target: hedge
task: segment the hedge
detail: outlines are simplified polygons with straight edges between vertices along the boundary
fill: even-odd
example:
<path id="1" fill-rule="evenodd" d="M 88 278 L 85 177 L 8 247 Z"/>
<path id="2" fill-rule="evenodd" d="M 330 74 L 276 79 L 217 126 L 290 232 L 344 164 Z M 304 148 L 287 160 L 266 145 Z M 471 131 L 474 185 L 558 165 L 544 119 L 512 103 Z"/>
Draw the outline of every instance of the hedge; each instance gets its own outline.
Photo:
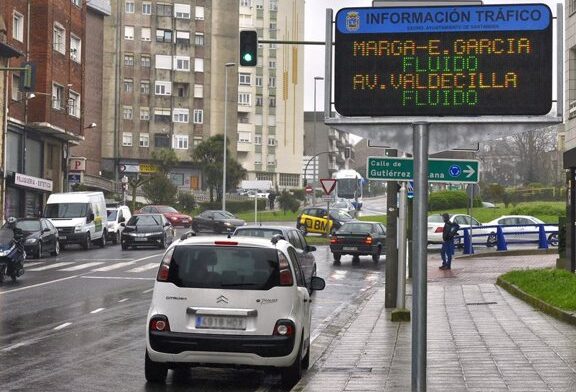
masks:
<path id="1" fill-rule="evenodd" d="M 466 192 L 460 191 L 437 191 L 439 192 L 434 192 L 429 195 L 429 210 L 433 211 L 448 210 L 460 208 L 466 208 L 469 203 L 469 198 Z M 481 200 L 478 198 L 474 198 L 474 207 L 481 207 Z"/>

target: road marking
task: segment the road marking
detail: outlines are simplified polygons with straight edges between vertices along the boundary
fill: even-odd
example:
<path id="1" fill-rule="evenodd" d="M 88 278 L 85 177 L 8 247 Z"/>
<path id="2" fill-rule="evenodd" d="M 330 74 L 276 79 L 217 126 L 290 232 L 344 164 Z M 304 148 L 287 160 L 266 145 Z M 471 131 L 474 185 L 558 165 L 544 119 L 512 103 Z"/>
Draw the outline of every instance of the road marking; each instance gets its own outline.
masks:
<path id="1" fill-rule="evenodd" d="M 34 262 L 28 263 L 27 261 L 24 265 L 26 269 L 27 268 L 37 265 L 45 264 L 46 262 L 44 261 L 42 262 Z"/>
<path id="2" fill-rule="evenodd" d="M 100 276 L 81 276 L 81 278 L 86 279 L 108 279 L 127 280 L 154 280 L 157 278 L 147 277 L 120 277 Z"/>
<path id="3" fill-rule="evenodd" d="M 100 312 L 106 308 L 98 308 L 90 312 L 90 314 L 95 314 Z"/>
<path id="4" fill-rule="evenodd" d="M 72 275 L 74 276 L 67 277 L 46 282 L 33 285 L 5 291 L 0 291 L 0 295 L 15 292 L 26 290 L 32 288 L 43 286 L 51 284 L 60 282 L 66 280 L 72 279 L 78 277 L 78 275 Z"/>
<path id="5" fill-rule="evenodd" d="M 120 268 L 135 264 L 137 262 L 135 261 L 128 261 L 126 262 L 116 263 L 103 267 L 92 270 L 92 272 L 104 272 L 109 271 Z"/>
<path id="6" fill-rule="evenodd" d="M 122 303 L 127 301 L 130 299 L 128 298 L 124 298 L 120 300 L 119 299 L 118 303 Z"/>
<path id="7" fill-rule="evenodd" d="M 145 290 L 141 293 L 144 293 L 145 294 L 150 292 L 153 291 L 153 288 L 152 288 Z"/>
<path id="8" fill-rule="evenodd" d="M 148 264 L 128 270 L 127 272 L 136 272 L 134 273 L 143 272 L 149 270 L 158 268 L 160 264 L 158 263 L 148 263 Z"/>
<path id="9" fill-rule="evenodd" d="M 60 330 L 67 327 L 72 324 L 71 322 L 68 322 L 64 323 L 53 328 L 53 330 Z"/>
<path id="10" fill-rule="evenodd" d="M 100 261 L 105 262 L 120 261 L 124 261 L 129 260 L 131 259 L 124 258 L 122 259 L 77 259 L 76 261 L 82 262 L 85 261 Z"/>
<path id="11" fill-rule="evenodd" d="M 149 256 L 133 260 L 136 262 L 145 260 L 153 257 L 161 256 L 165 253 L 160 253 L 156 254 Z"/>
<path id="12" fill-rule="evenodd" d="M 59 262 L 61 263 L 57 263 L 53 264 L 35 268 L 31 269 L 27 269 L 27 271 L 32 272 L 43 271 L 45 270 L 57 268 L 65 266 L 72 264 L 74 264 L 74 262 Z"/>
<path id="13" fill-rule="evenodd" d="M 330 278 L 333 279 L 337 280 L 341 280 L 345 278 L 347 274 L 347 271 L 343 270 L 336 270 L 331 274 Z"/>
<path id="14" fill-rule="evenodd" d="M 17 348 L 33 344 L 40 340 L 39 338 L 35 338 L 37 339 L 32 339 L 17 343 L 11 346 L 9 346 L 1 350 L 3 352 L 8 352 L 13 350 Z"/>
<path id="15" fill-rule="evenodd" d="M 103 264 L 105 262 L 92 262 L 90 263 L 82 264 L 74 266 L 67 268 L 61 269 L 58 271 L 75 271 L 92 267 Z"/>

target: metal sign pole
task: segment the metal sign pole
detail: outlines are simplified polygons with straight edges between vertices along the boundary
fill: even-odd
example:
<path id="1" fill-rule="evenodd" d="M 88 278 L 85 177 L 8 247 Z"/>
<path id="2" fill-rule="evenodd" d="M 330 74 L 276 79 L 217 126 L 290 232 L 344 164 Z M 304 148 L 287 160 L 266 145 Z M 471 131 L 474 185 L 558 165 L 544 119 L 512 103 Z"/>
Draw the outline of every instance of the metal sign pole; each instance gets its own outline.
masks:
<path id="1" fill-rule="evenodd" d="M 413 225 L 414 234 L 413 241 L 413 300 L 412 307 L 413 311 L 412 334 L 412 392 L 426 392 L 427 336 L 427 217 L 428 195 L 428 157 L 429 135 L 429 124 L 425 122 L 413 123 L 414 169 L 414 185 L 415 191 Z"/>
<path id="2" fill-rule="evenodd" d="M 401 182 L 399 211 L 398 246 L 398 271 L 397 294 L 397 309 L 405 309 L 405 301 L 406 269 L 406 224 L 407 196 L 407 191 L 406 182 Z"/>

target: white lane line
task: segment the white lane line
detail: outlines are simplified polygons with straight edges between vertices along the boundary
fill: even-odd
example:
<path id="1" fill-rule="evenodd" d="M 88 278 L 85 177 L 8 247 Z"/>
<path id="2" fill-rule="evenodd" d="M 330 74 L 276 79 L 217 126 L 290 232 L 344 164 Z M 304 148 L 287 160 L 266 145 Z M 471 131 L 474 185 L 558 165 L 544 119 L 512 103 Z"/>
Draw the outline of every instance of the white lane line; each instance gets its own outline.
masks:
<path id="1" fill-rule="evenodd" d="M 95 314 L 100 312 L 106 308 L 98 308 L 90 312 L 90 314 Z"/>
<path id="2" fill-rule="evenodd" d="M 149 256 L 133 260 L 136 262 L 145 260 L 151 258 L 161 256 L 165 253 L 159 253 L 157 254 L 156 254 Z"/>
<path id="3" fill-rule="evenodd" d="M 60 330 L 67 327 L 72 324 L 71 322 L 68 322 L 64 323 L 53 328 L 53 330 Z"/>
<path id="4" fill-rule="evenodd" d="M 46 263 L 46 261 L 41 261 L 43 262 L 26 262 L 24 265 L 24 266 L 26 269 L 30 267 L 38 265 L 42 265 Z"/>
<path id="5" fill-rule="evenodd" d="M 96 261 L 109 262 L 118 261 L 122 261 L 131 260 L 127 258 L 122 258 L 124 259 L 77 259 L 75 260 L 80 262 L 85 261 Z"/>
<path id="6" fill-rule="evenodd" d="M 81 276 L 81 278 L 86 279 L 106 279 L 127 280 L 156 280 L 156 278 L 150 277 L 120 277 L 100 276 Z"/>
<path id="7" fill-rule="evenodd" d="M 127 272 L 130 272 L 137 273 L 149 270 L 158 268 L 160 264 L 161 263 L 148 263 L 148 264 L 128 270 Z"/>
<path id="8" fill-rule="evenodd" d="M 153 291 L 153 288 L 152 288 L 145 290 L 141 293 L 144 293 L 145 294 L 150 292 Z"/>
<path id="9" fill-rule="evenodd" d="M 90 262 L 92 263 L 87 263 L 74 266 L 58 270 L 61 271 L 75 271 L 90 268 L 99 265 L 103 264 L 105 262 Z"/>
<path id="10" fill-rule="evenodd" d="M 67 277 L 46 282 L 33 285 L 5 291 L 0 291 L 0 295 L 15 292 L 21 291 L 33 288 L 47 285 L 71 279 L 76 278 L 79 276 L 77 275 L 72 275 L 74 276 Z"/>
<path id="11" fill-rule="evenodd" d="M 50 269 L 53 269 L 66 266 L 72 264 L 74 264 L 74 262 L 59 262 L 61 263 L 57 263 L 48 265 L 41 267 L 34 268 L 30 269 L 27 269 L 28 272 L 33 272 L 42 271 Z"/>
<path id="12" fill-rule="evenodd" d="M 128 298 L 124 298 L 120 300 L 119 299 L 118 303 L 122 303 L 127 301 L 130 299 Z"/>
<path id="13" fill-rule="evenodd" d="M 35 343 L 41 339 L 36 338 L 38 339 L 32 339 L 23 341 L 7 347 L 1 350 L 3 352 L 8 352 L 20 347 L 31 345 Z"/>
<path id="14" fill-rule="evenodd" d="M 99 268 L 92 270 L 92 272 L 104 272 L 113 270 L 125 267 L 136 263 L 136 261 L 128 261 L 126 262 L 122 262 L 113 264 Z"/>

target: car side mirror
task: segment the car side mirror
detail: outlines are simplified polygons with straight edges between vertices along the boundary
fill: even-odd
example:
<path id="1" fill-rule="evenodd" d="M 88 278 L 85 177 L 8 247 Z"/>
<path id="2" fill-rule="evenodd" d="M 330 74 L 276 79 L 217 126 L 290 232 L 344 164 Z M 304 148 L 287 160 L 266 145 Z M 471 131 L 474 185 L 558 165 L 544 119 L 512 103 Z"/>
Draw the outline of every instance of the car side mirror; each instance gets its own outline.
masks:
<path id="1" fill-rule="evenodd" d="M 306 251 L 308 252 L 312 252 L 317 250 L 318 249 L 314 246 L 307 245 Z"/>
<path id="2" fill-rule="evenodd" d="M 48 232 L 50 232 L 50 229 L 48 228 L 44 228 L 42 231 L 43 233 Z"/>
<path id="3" fill-rule="evenodd" d="M 119 219 L 119 223 L 125 222 L 125 218 L 124 217 L 120 217 Z"/>
<path id="4" fill-rule="evenodd" d="M 163 225 L 166 227 L 170 226 L 171 225 L 170 222 L 167 222 Z"/>
<path id="5" fill-rule="evenodd" d="M 123 222 L 121 223 L 120 224 L 121 227 L 125 227 L 127 225 Z"/>
<path id="6" fill-rule="evenodd" d="M 325 287 L 325 283 L 324 279 L 321 278 L 316 276 L 313 276 L 311 280 L 311 289 L 315 291 L 320 291 L 324 289 Z"/>
<path id="7" fill-rule="evenodd" d="M 88 218 L 87 222 L 90 223 L 90 222 L 94 221 L 95 215 L 94 217 L 94 213 L 90 213 L 88 217 Z"/>
<path id="8" fill-rule="evenodd" d="M 180 240 L 186 240 L 188 238 L 196 236 L 196 232 L 192 230 L 189 231 L 183 234 L 180 238 Z"/>

